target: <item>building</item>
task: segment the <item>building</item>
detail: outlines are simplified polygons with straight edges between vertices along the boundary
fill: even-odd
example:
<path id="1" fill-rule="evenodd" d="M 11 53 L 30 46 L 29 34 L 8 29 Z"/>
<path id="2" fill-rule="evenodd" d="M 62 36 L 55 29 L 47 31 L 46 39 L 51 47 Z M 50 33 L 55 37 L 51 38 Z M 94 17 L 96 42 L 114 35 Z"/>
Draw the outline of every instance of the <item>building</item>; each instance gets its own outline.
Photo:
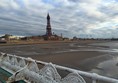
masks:
<path id="1" fill-rule="evenodd" d="M 6 34 L 3 36 L 1 37 L 8 41 L 11 40 L 19 40 L 20 38 L 20 37 L 8 34 Z"/>
<path id="2" fill-rule="evenodd" d="M 53 33 L 52 35 L 52 30 L 50 20 L 50 16 L 48 12 L 47 16 L 47 20 L 46 33 L 43 37 L 44 37 L 44 40 L 62 40 L 62 36 L 59 36 Z"/>

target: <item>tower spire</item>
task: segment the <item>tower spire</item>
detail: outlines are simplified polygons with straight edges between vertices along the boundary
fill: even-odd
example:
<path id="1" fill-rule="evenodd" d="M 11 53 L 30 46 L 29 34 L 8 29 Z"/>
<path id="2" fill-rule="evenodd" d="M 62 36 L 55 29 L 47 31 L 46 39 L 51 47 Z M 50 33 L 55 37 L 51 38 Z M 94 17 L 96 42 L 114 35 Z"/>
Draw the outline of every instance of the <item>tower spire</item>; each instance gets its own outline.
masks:
<path id="1" fill-rule="evenodd" d="M 50 16 L 48 12 L 47 17 L 47 19 L 50 19 Z"/>

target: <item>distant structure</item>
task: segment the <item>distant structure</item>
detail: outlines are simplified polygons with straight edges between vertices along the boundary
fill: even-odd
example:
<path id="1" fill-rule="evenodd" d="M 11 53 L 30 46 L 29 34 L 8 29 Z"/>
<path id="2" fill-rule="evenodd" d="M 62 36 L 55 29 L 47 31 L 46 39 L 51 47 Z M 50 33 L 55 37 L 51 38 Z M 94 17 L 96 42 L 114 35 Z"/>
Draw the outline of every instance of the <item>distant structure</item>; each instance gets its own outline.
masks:
<path id="1" fill-rule="evenodd" d="M 48 36 L 52 36 L 52 32 L 51 28 L 50 19 L 49 13 L 48 13 L 47 17 L 47 21 L 46 32 L 47 37 Z"/>
<path id="2" fill-rule="evenodd" d="M 53 32 L 52 34 L 52 30 L 50 20 L 50 16 L 48 12 L 46 19 L 47 18 L 46 32 L 44 35 L 34 36 L 25 37 L 20 40 L 38 40 L 36 41 L 41 40 L 39 41 L 48 40 L 53 40 L 51 41 L 59 40 L 63 40 L 62 35 L 60 36 L 57 35 Z"/>
<path id="3" fill-rule="evenodd" d="M 47 17 L 47 21 L 46 30 L 46 34 L 42 37 L 44 37 L 44 40 L 63 40 L 62 36 L 59 36 L 54 33 L 54 31 L 52 34 L 52 30 L 50 20 L 50 16 L 48 12 Z"/>
<path id="4" fill-rule="evenodd" d="M 4 39 L 8 41 L 13 40 L 19 40 L 20 38 L 20 37 L 8 34 L 6 34 L 0 38 Z"/>

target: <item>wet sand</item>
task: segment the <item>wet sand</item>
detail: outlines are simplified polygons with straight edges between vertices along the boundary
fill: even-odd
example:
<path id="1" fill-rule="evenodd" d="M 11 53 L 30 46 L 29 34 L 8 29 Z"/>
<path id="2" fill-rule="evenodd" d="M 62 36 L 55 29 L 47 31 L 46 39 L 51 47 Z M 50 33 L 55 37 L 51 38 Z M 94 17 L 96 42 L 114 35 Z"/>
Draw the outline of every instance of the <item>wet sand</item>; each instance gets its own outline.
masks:
<path id="1" fill-rule="evenodd" d="M 79 42 L 75 42 L 63 43 L 65 42 L 61 43 L 53 43 L 43 44 L 27 45 L 20 45 L 6 46 L 2 46 L 0 47 L 0 51 L 7 53 L 14 54 L 25 57 L 31 57 L 31 58 L 47 62 L 52 62 L 52 63 L 65 66 L 78 69 L 86 71 L 89 71 L 94 68 L 94 66 L 98 64 L 101 60 L 103 61 L 107 59 L 102 57 L 105 53 L 103 52 L 93 51 L 94 47 L 96 49 L 98 49 L 97 46 L 92 47 L 89 45 L 87 44 L 90 44 L 94 42 L 96 43 L 96 41 L 91 41 L 93 42 L 87 41 L 81 41 Z M 93 60 L 92 59 L 93 58 L 98 57 L 101 56 L 100 60 L 96 61 L 89 61 L 89 64 L 84 63 L 84 61 L 88 60 L 89 59 Z M 86 49 L 91 49 L 91 51 L 89 51 Z M 86 50 L 84 50 L 85 48 Z M 104 59 L 101 59 L 102 58 Z M 94 65 L 93 63 L 94 62 Z"/>
<path id="2" fill-rule="evenodd" d="M 83 70 L 89 71 L 92 67 L 89 67 L 87 64 L 86 68 L 85 65 L 82 64 L 83 61 L 88 59 L 91 58 L 99 56 L 105 53 L 96 52 L 92 51 L 91 52 L 89 51 L 80 52 L 82 51 L 78 52 L 66 52 L 62 53 L 50 54 L 46 56 L 39 56 L 41 57 L 34 56 L 32 57 L 38 60 L 44 61 L 47 62 L 51 62 L 56 64 L 65 66 L 78 69 Z M 92 62 L 90 63 L 89 64 L 90 65 L 94 63 Z M 93 65 L 97 64 L 99 63 L 96 63 Z"/>
<path id="3" fill-rule="evenodd" d="M 113 42 L 115 41 L 79 41 L 77 42 L 58 42 L 48 43 L 42 44 L 26 45 L 22 45 L 4 46 L 0 46 L 0 51 L 7 53 L 14 54 L 25 57 L 30 57 L 34 59 L 40 60 L 42 61 L 51 62 L 55 64 L 56 64 L 73 68 L 78 69 L 85 71 L 92 72 L 97 72 L 99 74 L 111 77 L 115 77 L 112 74 L 113 73 L 109 73 L 112 75 L 107 74 L 110 72 L 108 71 L 107 73 L 103 73 L 108 70 L 107 69 L 105 66 L 106 70 L 104 70 L 104 65 L 103 63 L 101 68 L 101 65 L 99 68 L 99 64 L 100 64 L 106 61 L 111 60 L 114 58 L 118 57 L 117 54 L 118 56 L 117 46 L 112 44 L 116 43 L 116 44 L 118 43 L 117 41 Z M 109 71 L 114 71 L 112 70 L 111 70 Z M 114 78 L 118 78 L 116 77 Z M 115 46 L 117 47 L 114 47 Z"/>

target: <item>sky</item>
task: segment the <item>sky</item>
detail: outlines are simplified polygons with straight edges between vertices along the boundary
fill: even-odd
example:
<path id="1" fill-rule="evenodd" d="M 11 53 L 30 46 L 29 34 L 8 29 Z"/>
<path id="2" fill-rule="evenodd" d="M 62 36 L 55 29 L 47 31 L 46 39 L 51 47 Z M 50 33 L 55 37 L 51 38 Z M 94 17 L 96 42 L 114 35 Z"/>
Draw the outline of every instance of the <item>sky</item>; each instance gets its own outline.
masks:
<path id="1" fill-rule="evenodd" d="M 44 35 L 46 32 L 46 19 L 47 13 L 49 13 L 51 18 L 52 33 L 53 32 L 59 35 L 63 34 L 63 36 L 72 38 L 74 36 L 81 38 L 118 38 L 118 0 L 0 0 L 0 35 L 4 34 L 8 34 L 24 36 L 39 35 Z"/>

